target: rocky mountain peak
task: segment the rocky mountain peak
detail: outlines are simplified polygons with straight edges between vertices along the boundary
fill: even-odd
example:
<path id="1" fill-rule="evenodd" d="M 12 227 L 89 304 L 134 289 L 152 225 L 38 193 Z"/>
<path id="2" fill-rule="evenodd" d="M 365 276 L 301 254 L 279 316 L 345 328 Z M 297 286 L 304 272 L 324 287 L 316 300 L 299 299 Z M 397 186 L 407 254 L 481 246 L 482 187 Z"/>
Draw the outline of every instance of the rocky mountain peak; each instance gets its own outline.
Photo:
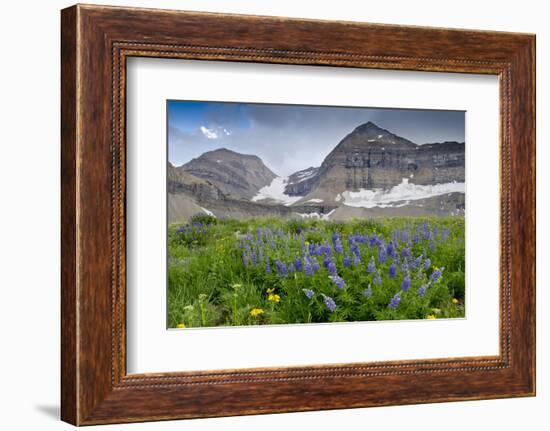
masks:
<path id="1" fill-rule="evenodd" d="M 416 147 L 416 144 L 387 130 L 382 128 L 370 121 L 358 126 L 349 134 L 345 137 L 335 149 L 347 150 L 355 148 L 364 149 L 367 147 L 394 147 L 411 148 Z"/>
<path id="2" fill-rule="evenodd" d="M 178 168 L 179 170 L 184 171 L 196 177 L 209 181 L 225 194 L 238 198 L 249 199 L 256 195 L 259 189 L 271 183 L 276 176 L 262 161 L 258 156 L 239 153 L 225 148 L 220 148 L 215 150 L 209 151 Z"/>
<path id="3" fill-rule="evenodd" d="M 352 132 L 345 136 L 324 160 L 320 168 L 310 177 L 301 183 L 293 182 L 287 186 L 286 193 L 293 195 L 304 195 L 314 199 L 334 199 L 334 196 L 347 190 L 352 191 L 363 189 L 388 189 L 397 185 L 406 177 L 416 184 L 433 184 L 464 180 L 464 143 L 449 142 L 420 145 L 380 127 L 373 122 L 369 121 L 356 127 Z"/>

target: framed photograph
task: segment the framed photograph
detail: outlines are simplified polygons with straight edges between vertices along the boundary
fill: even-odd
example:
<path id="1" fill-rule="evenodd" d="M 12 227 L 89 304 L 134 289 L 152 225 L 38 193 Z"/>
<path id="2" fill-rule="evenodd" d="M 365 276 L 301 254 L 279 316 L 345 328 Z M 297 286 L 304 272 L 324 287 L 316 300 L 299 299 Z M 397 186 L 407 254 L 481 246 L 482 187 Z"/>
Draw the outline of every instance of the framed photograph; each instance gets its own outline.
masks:
<path id="1" fill-rule="evenodd" d="M 83 425 L 526 396 L 535 395 L 535 35 L 81 5 L 62 10 L 62 385 L 61 416 L 68 423 Z"/>

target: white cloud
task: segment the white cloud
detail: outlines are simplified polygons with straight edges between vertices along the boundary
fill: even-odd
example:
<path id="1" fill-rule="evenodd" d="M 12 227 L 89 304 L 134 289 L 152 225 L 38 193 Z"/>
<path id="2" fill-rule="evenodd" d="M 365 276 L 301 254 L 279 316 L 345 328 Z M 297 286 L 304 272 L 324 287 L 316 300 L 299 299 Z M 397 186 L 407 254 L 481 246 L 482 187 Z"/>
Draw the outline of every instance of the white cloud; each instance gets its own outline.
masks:
<path id="1" fill-rule="evenodd" d="M 217 139 L 221 137 L 223 135 L 230 136 L 231 132 L 227 129 L 223 127 L 209 128 L 202 126 L 201 125 L 200 130 L 204 136 L 208 139 Z"/>
<path id="2" fill-rule="evenodd" d="M 213 129 L 210 129 L 204 126 L 201 126 L 200 129 L 204 136 L 208 139 L 218 139 L 219 135 L 217 131 Z"/>

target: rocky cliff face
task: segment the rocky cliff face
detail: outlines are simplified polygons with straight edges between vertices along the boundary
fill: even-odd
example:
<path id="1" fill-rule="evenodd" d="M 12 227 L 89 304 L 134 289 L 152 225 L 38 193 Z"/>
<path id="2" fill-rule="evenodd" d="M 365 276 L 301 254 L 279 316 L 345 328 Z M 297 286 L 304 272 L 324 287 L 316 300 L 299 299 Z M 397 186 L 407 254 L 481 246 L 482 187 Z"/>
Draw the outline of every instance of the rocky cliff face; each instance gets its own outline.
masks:
<path id="1" fill-rule="evenodd" d="M 316 196 L 326 197 L 340 193 L 346 190 L 371 189 L 388 189 L 400 183 L 403 178 L 409 178 L 414 184 L 423 185 L 452 182 L 463 182 L 465 178 L 464 170 L 465 164 L 464 143 L 449 142 L 418 145 L 377 126 L 371 121 L 358 127 L 344 138 L 325 159 L 318 171 L 299 187 L 290 183 L 285 192 L 291 195 L 307 195 L 311 193 Z"/>
<path id="2" fill-rule="evenodd" d="M 185 193 L 193 196 L 199 199 L 222 199 L 226 196 L 221 190 L 209 181 L 196 177 L 184 171 L 178 169 L 168 162 L 167 173 L 168 184 L 167 182 L 168 193 L 176 194 L 177 193 Z"/>
<path id="3" fill-rule="evenodd" d="M 240 154 L 233 151 L 222 148 L 217 150 L 207 152 L 176 169 L 183 172 L 207 181 L 218 188 L 224 194 L 233 198 L 237 198 L 250 199 L 257 194 L 258 190 L 263 187 L 270 184 L 276 176 L 270 169 L 266 167 L 260 158 L 256 156 Z"/>
<path id="4" fill-rule="evenodd" d="M 316 184 L 318 177 L 319 167 L 311 167 L 297 172 L 288 177 L 288 183 L 285 189 L 285 193 L 292 196 L 303 196 L 309 193 Z"/>

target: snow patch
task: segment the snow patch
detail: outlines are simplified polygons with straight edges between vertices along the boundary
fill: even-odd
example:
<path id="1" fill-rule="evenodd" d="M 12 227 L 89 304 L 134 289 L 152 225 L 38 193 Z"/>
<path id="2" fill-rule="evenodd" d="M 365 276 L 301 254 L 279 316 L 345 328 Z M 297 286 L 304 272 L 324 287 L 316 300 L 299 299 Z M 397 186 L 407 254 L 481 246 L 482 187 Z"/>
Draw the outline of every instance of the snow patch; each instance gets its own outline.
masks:
<path id="1" fill-rule="evenodd" d="M 297 177 L 297 180 L 290 183 L 293 184 L 299 183 L 314 177 L 317 173 L 318 169 L 316 168 L 310 168 L 312 169 L 305 170 L 294 175 Z"/>
<path id="2" fill-rule="evenodd" d="M 270 185 L 262 187 L 258 192 L 251 200 L 255 202 L 267 199 L 272 200 L 276 202 L 281 203 L 286 206 L 288 206 L 302 198 L 299 196 L 290 196 L 284 193 L 285 188 L 288 182 L 288 177 L 276 177 L 271 183 Z"/>
<path id="3" fill-rule="evenodd" d="M 335 201 L 338 202 L 340 202 L 342 200 L 342 196 L 339 192 L 335 198 Z"/>
<path id="4" fill-rule="evenodd" d="M 216 217 L 214 213 L 213 212 L 202 207 L 199 207 L 204 213 L 210 216 L 215 217 Z"/>
<path id="5" fill-rule="evenodd" d="M 375 189 L 360 189 L 358 192 L 346 191 L 342 193 L 344 200 L 344 205 L 354 207 L 372 208 L 377 207 L 385 208 L 390 207 L 398 207 L 406 205 L 410 201 L 417 200 L 454 193 L 465 193 L 465 183 L 455 182 L 431 185 L 417 185 L 410 183 L 407 178 L 403 178 L 402 182 L 389 190 Z"/>
<path id="6" fill-rule="evenodd" d="M 319 203 L 323 202 L 323 199 L 311 198 L 313 199 L 309 199 L 307 202 Z"/>
<path id="7" fill-rule="evenodd" d="M 308 219 L 330 220 L 330 217 L 335 210 L 335 208 L 328 213 L 326 214 L 321 214 L 316 212 L 312 213 L 297 213 L 300 217 Z"/>

